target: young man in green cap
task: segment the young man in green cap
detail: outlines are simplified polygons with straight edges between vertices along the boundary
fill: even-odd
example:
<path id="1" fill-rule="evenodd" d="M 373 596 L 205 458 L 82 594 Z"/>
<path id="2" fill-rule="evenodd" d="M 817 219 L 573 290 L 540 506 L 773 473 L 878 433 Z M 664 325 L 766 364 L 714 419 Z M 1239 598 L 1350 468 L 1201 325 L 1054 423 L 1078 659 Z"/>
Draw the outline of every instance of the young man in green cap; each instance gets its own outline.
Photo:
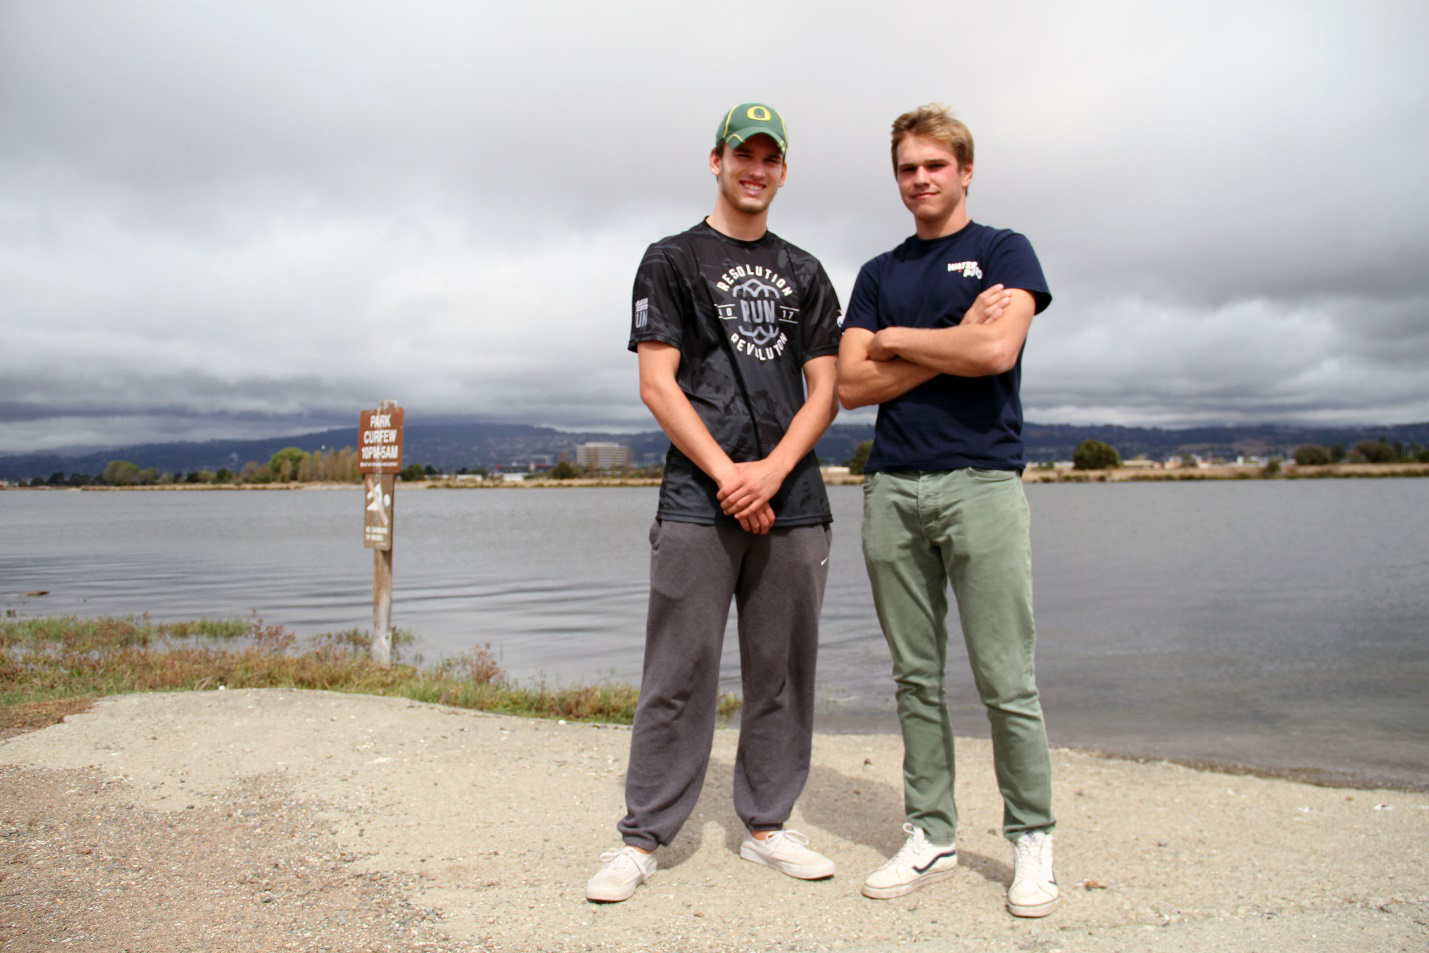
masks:
<path id="1" fill-rule="evenodd" d="M 762 103 L 744 103 L 720 120 L 708 167 L 718 182 L 714 211 L 693 228 L 650 245 L 636 275 L 629 349 L 638 354 L 641 397 L 670 440 L 651 541 L 651 587 L 643 674 L 626 779 L 626 815 L 617 826 L 624 846 L 603 855 L 604 866 L 587 883 L 590 901 L 625 901 L 656 869 L 655 849 L 670 843 L 695 807 L 706 773 L 715 724 L 720 656 L 731 599 L 737 604 L 743 697 L 733 793 L 736 812 L 749 832 L 739 856 L 800 879 L 822 879 L 834 874 L 834 863 L 809 848 L 804 835 L 783 828 L 809 774 L 819 616 L 826 579 L 832 517 L 813 448 L 836 415 L 835 373 L 840 313 L 836 294 L 817 259 L 766 230 L 768 208 L 786 177 L 787 128 L 777 111 Z"/>

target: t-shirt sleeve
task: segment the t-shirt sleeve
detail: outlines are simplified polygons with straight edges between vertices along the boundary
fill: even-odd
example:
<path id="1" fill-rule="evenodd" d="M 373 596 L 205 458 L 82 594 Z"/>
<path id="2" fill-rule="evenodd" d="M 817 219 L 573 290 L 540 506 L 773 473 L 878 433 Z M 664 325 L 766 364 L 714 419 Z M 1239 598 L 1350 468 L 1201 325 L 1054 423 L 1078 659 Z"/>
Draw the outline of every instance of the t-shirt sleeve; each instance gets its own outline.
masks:
<path id="1" fill-rule="evenodd" d="M 1038 259 L 1028 239 L 1019 232 L 1007 231 L 999 233 L 995 240 L 985 278 L 985 287 L 1001 283 L 1005 288 L 1025 290 L 1033 295 L 1035 304 L 1034 314 L 1041 313 L 1050 304 L 1052 297 Z"/>
<path id="2" fill-rule="evenodd" d="M 822 265 L 815 261 L 812 276 L 805 300 L 802 304 L 805 314 L 802 331 L 802 355 L 804 360 L 838 354 L 841 314 L 837 294 Z"/>
<path id="3" fill-rule="evenodd" d="M 844 330 L 854 327 L 861 328 L 874 332 L 878 331 L 878 317 L 877 310 L 879 282 L 876 259 L 866 263 L 861 269 L 857 277 L 842 324 Z"/>
<path id="4" fill-rule="evenodd" d="M 684 290 L 676 269 L 665 248 L 655 244 L 648 247 L 637 271 L 633 291 L 633 308 L 628 349 L 634 352 L 640 342 L 655 341 L 681 347 L 683 333 Z"/>

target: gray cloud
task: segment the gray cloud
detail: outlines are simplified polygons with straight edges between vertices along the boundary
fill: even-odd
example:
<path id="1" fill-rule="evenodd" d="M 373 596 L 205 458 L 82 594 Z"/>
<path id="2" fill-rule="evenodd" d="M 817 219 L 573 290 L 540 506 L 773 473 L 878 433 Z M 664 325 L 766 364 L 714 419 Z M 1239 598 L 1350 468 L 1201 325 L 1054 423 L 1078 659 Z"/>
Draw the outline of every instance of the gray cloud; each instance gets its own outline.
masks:
<path id="1" fill-rule="evenodd" d="M 979 160 L 970 205 L 975 218 L 1026 232 L 1041 255 L 1056 297 L 1030 338 L 1024 379 L 1029 417 L 1043 423 L 1394 422 L 1429 419 L 1425 187 L 1419 168 L 1429 142 L 1418 118 L 1429 84 L 1419 47 L 1429 16 L 1419 3 L 1213 3 L 1197 5 L 914 3 L 882 18 L 856 3 L 792 3 L 745 14 L 687 10 L 667 4 L 253 3 L 231 5 L 14 0 L 0 7 L 0 198 L 0 453 L 125 439 L 224 436 L 348 424 L 357 409 L 396 396 L 415 417 L 471 414 L 581 429 L 649 427 L 624 347 L 630 282 L 644 244 L 696 222 L 713 202 L 704 159 L 720 111 L 745 98 L 774 101 L 791 120 L 790 178 L 770 221 L 777 232 L 819 255 L 845 299 L 860 264 L 910 231 L 889 172 L 887 124 L 901 110 L 935 98 L 955 106 L 977 134 Z"/>

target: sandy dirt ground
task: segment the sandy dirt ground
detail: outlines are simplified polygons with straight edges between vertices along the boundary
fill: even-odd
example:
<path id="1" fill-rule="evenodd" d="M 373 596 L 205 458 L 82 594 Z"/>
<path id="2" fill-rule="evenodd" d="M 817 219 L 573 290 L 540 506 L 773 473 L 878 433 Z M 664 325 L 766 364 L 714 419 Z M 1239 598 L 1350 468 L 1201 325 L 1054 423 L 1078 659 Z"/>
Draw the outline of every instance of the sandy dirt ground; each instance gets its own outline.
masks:
<path id="1" fill-rule="evenodd" d="M 1045 920 L 1018 920 L 1003 909 L 1011 850 L 995 829 L 1001 815 L 986 742 L 966 739 L 959 747 L 960 869 L 955 876 L 896 901 L 871 901 L 858 893 L 863 877 L 901 844 L 900 742 L 893 736 L 819 735 L 811 780 L 791 823 L 839 865 L 832 880 L 805 884 L 737 857 L 742 830 L 728 800 L 736 732 L 718 731 L 710 775 L 698 809 L 676 843 L 660 852 L 661 870 L 626 903 L 599 906 L 584 900 L 584 884 L 616 837 L 629 732 L 624 728 L 508 718 L 378 697 L 277 689 L 120 696 L 53 726 L 0 741 L 0 950 L 7 951 L 530 951 L 1098 951 L 1421 951 L 1429 949 L 1429 794 L 1332 788 L 1056 750 L 1057 871 L 1064 903 Z"/>

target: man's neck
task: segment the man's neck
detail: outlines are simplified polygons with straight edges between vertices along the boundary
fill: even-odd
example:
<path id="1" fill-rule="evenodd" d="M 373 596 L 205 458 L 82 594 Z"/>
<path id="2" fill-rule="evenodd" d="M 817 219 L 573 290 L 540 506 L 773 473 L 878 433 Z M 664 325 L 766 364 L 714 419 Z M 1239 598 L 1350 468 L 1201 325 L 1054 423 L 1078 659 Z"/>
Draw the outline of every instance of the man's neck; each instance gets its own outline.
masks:
<path id="1" fill-rule="evenodd" d="M 915 219 L 915 232 L 918 238 L 926 240 L 933 240 L 951 235 L 963 229 L 971 220 L 964 203 L 959 203 L 955 211 L 945 219 L 939 221 L 931 222 Z"/>
<path id="2" fill-rule="evenodd" d="M 716 208 L 705 220 L 708 225 L 725 236 L 738 240 L 755 241 L 763 237 L 767 231 L 767 209 L 759 214 L 753 215 L 726 208 L 722 203 L 717 203 Z"/>

